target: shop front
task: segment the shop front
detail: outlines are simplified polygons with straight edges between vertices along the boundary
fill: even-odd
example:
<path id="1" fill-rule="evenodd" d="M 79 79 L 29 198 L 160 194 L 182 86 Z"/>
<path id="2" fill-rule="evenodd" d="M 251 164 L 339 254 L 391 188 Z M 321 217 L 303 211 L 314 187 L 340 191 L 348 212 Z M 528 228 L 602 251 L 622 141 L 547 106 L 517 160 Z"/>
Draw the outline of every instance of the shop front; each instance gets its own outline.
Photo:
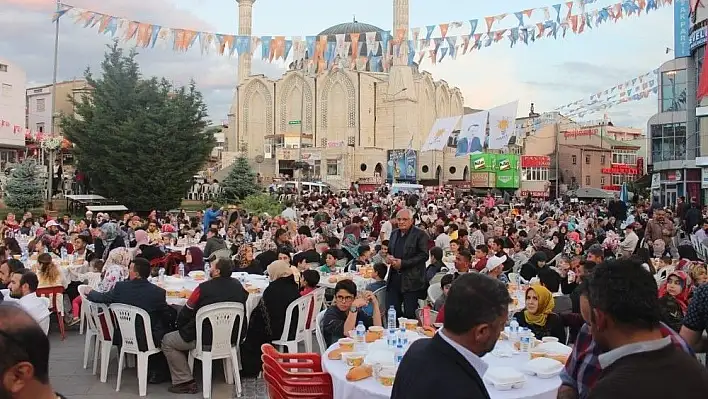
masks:
<path id="1" fill-rule="evenodd" d="M 697 168 L 689 169 L 665 170 L 655 172 L 652 176 L 652 182 L 651 189 L 653 198 L 658 198 L 662 205 L 667 206 L 675 206 L 679 197 L 684 196 L 688 199 L 695 198 L 700 201 L 706 196 L 701 196 L 703 171 Z"/>

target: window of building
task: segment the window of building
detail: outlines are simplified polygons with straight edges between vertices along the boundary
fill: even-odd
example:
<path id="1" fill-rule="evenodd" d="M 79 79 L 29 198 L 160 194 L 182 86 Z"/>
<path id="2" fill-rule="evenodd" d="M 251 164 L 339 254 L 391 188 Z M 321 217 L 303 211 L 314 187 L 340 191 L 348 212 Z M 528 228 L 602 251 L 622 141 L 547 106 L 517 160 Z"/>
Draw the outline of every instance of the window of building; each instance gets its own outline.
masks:
<path id="1" fill-rule="evenodd" d="M 621 185 L 626 182 L 628 183 L 633 181 L 634 177 L 635 176 L 629 175 L 611 175 L 612 185 Z"/>
<path id="2" fill-rule="evenodd" d="M 636 165 L 637 157 L 636 153 L 632 150 L 614 150 L 612 154 L 612 163 L 626 164 L 631 165 Z"/>
<path id="3" fill-rule="evenodd" d="M 45 110 L 45 99 L 41 98 L 43 99 L 37 99 L 36 102 L 36 111 L 39 112 L 44 112 Z"/>
<path id="4" fill-rule="evenodd" d="M 12 85 L 10 84 L 3 83 L 1 87 L 1 92 L 2 96 L 9 97 L 12 93 Z"/>
<path id="5" fill-rule="evenodd" d="M 549 168 L 532 167 L 530 168 L 523 168 L 521 176 L 522 176 L 522 180 L 529 181 L 545 181 L 549 180 Z"/>
<path id="6" fill-rule="evenodd" d="M 41 122 L 36 124 L 36 132 L 40 133 L 44 133 L 45 125 L 45 123 Z"/>
<path id="7" fill-rule="evenodd" d="M 577 164 L 577 157 L 576 155 L 572 155 L 572 164 L 575 165 Z"/>
<path id="8" fill-rule="evenodd" d="M 0 72 L 7 72 L 8 70 L 8 65 L 4 64 L 0 64 Z"/>
<path id="9" fill-rule="evenodd" d="M 606 157 L 605 155 L 601 155 L 601 163 L 604 167 L 606 161 Z"/>
<path id="10" fill-rule="evenodd" d="M 450 174 L 455 174 L 456 172 L 456 167 L 452 166 L 449 169 Z"/>
<path id="11" fill-rule="evenodd" d="M 321 160 L 315 160 L 314 162 L 314 166 L 312 172 L 312 177 L 314 178 L 318 178 L 318 180 L 321 176 Z"/>
<path id="12" fill-rule="evenodd" d="M 336 160 L 328 159 L 327 162 L 327 175 L 330 176 L 334 176 L 339 175 L 338 166 L 338 161 Z"/>
<path id="13" fill-rule="evenodd" d="M 421 170 L 422 170 L 423 173 L 428 173 L 429 169 L 428 165 L 423 165 Z"/>
<path id="14" fill-rule="evenodd" d="M 686 69 L 678 70 L 663 72 L 661 76 L 661 112 L 678 111 L 686 110 L 687 86 L 687 78 Z"/>
<path id="15" fill-rule="evenodd" d="M 585 179 L 585 183 L 586 185 L 590 185 L 591 183 L 591 179 L 589 175 L 586 175 Z"/>
<path id="16" fill-rule="evenodd" d="M 601 184 L 601 185 L 605 185 L 606 183 L 606 178 L 605 176 L 601 176 L 600 180 Z"/>
<path id="17" fill-rule="evenodd" d="M 686 159 L 686 154 L 687 150 L 686 143 L 686 123 L 673 123 L 675 124 L 651 125 L 650 129 L 652 162 L 668 161 L 675 160 L 682 160 Z"/>
<path id="18" fill-rule="evenodd" d="M 367 170 L 367 165 L 365 163 L 361 163 L 363 164 L 360 164 L 360 169 L 363 173 L 364 172 Z"/>
<path id="19" fill-rule="evenodd" d="M 588 166 L 590 163 L 590 155 L 586 155 L 585 158 L 585 162 Z"/>

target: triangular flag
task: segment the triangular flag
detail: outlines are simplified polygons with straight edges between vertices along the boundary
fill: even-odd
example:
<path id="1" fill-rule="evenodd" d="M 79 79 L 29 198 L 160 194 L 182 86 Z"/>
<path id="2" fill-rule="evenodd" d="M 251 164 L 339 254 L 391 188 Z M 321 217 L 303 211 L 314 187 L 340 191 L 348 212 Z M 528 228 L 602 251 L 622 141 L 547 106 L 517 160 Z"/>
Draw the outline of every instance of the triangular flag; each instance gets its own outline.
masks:
<path id="1" fill-rule="evenodd" d="M 445 38 L 447 34 L 449 26 L 449 24 L 447 23 L 442 23 L 444 24 L 440 24 L 439 27 L 441 32 L 442 38 Z"/>

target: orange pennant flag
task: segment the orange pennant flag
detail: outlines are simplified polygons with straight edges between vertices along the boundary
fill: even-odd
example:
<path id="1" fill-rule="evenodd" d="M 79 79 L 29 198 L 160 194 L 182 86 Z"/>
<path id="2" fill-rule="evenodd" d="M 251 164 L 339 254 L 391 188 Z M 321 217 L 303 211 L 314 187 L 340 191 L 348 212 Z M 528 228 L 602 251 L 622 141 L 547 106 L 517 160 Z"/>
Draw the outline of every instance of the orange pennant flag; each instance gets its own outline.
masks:
<path id="1" fill-rule="evenodd" d="M 447 23 L 443 23 L 439 25 L 439 27 L 441 32 L 442 38 L 445 38 L 447 34 L 449 26 L 449 24 Z"/>
<path id="2" fill-rule="evenodd" d="M 494 33 L 494 41 L 495 43 L 500 41 L 503 37 L 504 33 L 508 30 L 506 29 L 502 29 L 495 32 Z"/>
<path id="3" fill-rule="evenodd" d="M 405 39 L 406 35 L 406 29 L 404 28 L 400 28 L 396 30 L 396 33 L 395 42 L 398 44 L 402 43 Z"/>
<path id="4" fill-rule="evenodd" d="M 534 10 L 535 9 L 528 9 L 521 12 L 528 18 L 530 18 L 531 17 Z"/>
<path id="5" fill-rule="evenodd" d="M 570 19 L 572 30 L 574 33 L 578 33 L 578 16 L 576 15 L 572 15 L 570 18 Z"/>
<path id="6" fill-rule="evenodd" d="M 572 16 L 573 1 L 569 1 L 565 3 L 568 9 L 567 16 L 567 18 L 570 18 L 571 14 Z"/>
<path id="7" fill-rule="evenodd" d="M 183 47 L 180 49 L 186 52 L 189 48 L 193 42 L 198 32 L 190 30 L 185 30 L 184 33 L 184 38 Z"/>
<path id="8" fill-rule="evenodd" d="M 640 11 L 644 11 L 646 7 L 646 0 L 638 0 L 637 3 L 637 4 L 639 7 Z"/>
<path id="9" fill-rule="evenodd" d="M 271 44 L 269 57 L 271 62 L 273 59 L 277 60 L 282 57 L 283 57 L 285 48 L 285 36 L 277 36 L 272 39 Z"/>
<path id="10" fill-rule="evenodd" d="M 98 33 L 103 34 L 106 30 L 110 22 L 113 17 L 109 15 L 103 15 L 100 21 Z"/>
<path id="11" fill-rule="evenodd" d="M 616 22 L 620 19 L 622 18 L 622 5 L 623 4 L 619 3 L 614 6 L 615 10 L 614 15 L 614 21 Z"/>
<path id="12" fill-rule="evenodd" d="M 545 28 L 543 23 L 538 23 L 536 24 L 538 32 L 536 38 L 540 38 L 543 36 Z"/>
<path id="13" fill-rule="evenodd" d="M 430 50 L 429 52 L 431 60 L 432 63 L 435 64 L 437 63 L 436 56 L 437 53 L 436 50 Z"/>
<path id="14" fill-rule="evenodd" d="M 583 32 L 584 31 L 584 27 L 586 23 L 585 15 L 581 15 L 580 18 L 580 25 L 579 25 L 577 33 L 579 34 Z"/>
<path id="15" fill-rule="evenodd" d="M 358 44 L 360 37 L 360 33 L 350 33 L 350 42 L 352 62 L 353 60 L 354 64 L 356 60 L 359 55 L 359 48 Z"/>
<path id="16" fill-rule="evenodd" d="M 150 43 L 152 36 L 152 31 L 153 25 L 145 23 L 140 23 L 138 27 L 137 34 L 136 45 L 142 47 L 147 47 Z"/>
<path id="17" fill-rule="evenodd" d="M 125 32 L 125 39 L 126 41 L 130 40 L 134 38 L 137 32 L 139 25 L 139 23 L 135 21 L 130 21 L 128 27 Z"/>
<path id="18" fill-rule="evenodd" d="M 223 43 L 221 43 L 220 50 L 220 54 L 222 54 L 227 50 L 225 49 L 229 49 L 230 55 L 232 55 L 233 43 L 235 39 L 234 35 L 224 35 L 223 39 Z"/>
<path id="19" fill-rule="evenodd" d="M 489 33 L 495 20 L 495 17 L 491 16 L 492 17 L 485 17 L 485 21 L 488 29 L 487 32 Z"/>

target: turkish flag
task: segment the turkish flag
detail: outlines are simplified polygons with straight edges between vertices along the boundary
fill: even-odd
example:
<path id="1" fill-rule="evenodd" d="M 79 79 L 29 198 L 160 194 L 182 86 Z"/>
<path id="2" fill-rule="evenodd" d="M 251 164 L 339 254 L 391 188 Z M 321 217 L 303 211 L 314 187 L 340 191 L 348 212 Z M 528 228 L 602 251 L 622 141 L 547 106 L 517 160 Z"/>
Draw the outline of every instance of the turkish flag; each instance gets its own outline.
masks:
<path id="1" fill-rule="evenodd" d="M 697 99 L 700 103 L 700 101 L 703 97 L 708 96 L 708 64 L 707 60 L 704 60 L 702 67 L 700 72 L 699 81 L 697 92 Z"/>

